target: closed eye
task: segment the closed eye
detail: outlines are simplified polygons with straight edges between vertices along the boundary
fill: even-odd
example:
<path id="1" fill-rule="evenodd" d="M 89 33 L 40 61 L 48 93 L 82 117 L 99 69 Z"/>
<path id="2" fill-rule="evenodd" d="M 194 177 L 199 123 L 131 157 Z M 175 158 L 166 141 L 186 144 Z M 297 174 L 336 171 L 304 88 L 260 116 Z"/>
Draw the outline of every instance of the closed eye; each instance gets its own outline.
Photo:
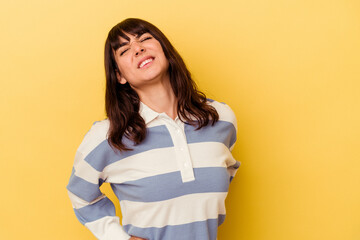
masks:
<path id="1" fill-rule="evenodd" d="M 152 37 L 148 36 L 150 37 L 147 37 L 141 40 L 141 42 L 143 42 L 147 40 L 152 39 Z"/>
<path id="2" fill-rule="evenodd" d="M 142 42 L 143 42 L 147 40 L 152 39 L 152 38 L 153 37 L 149 36 L 141 40 L 139 41 Z M 123 50 L 120 54 L 120 56 L 121 56 L 126 53 L 129 49 L 128 47 L 127 49 Z"/>
<path id="3" fill-rule="evenodd" d="M 130 49 L 126 49 L 120 53 L 120 57 L 121 56 L 128 50 Z"/>

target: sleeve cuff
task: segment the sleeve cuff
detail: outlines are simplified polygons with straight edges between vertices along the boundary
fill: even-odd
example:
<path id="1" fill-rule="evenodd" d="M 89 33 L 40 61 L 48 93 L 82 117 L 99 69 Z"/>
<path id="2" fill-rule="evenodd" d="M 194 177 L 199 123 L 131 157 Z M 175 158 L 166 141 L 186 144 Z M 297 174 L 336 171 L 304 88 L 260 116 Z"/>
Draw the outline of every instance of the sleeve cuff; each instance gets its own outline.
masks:
<path id="1" fill-rule="evenodd" d="M 86 223 L 85 225 L 98 239 L 103 240 L 129 240 L 131 236 L 127 234 L 119 222 L 119 218 L 117 216 L 115 217 L 111 216 L 107 216 L 107 217 L 102 218 L 95 221 Z"/>

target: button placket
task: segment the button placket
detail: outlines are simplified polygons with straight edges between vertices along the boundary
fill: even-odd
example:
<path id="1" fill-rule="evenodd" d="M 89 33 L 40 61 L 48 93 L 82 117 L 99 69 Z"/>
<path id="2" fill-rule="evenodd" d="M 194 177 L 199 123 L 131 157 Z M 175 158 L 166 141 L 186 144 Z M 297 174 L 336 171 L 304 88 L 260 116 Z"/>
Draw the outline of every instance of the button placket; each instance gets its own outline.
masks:
<path id="1" fill-rule="evenodd" d="M 195 180 L 192 165 L 192 163 L 189 151 L 187 144 L 186 137 L 184 131 L 181 126 L 171 119 L 163 118 L 169 131 L 174 144 L 175 153 L 178 166 L 181 173 L 182 181 L 185 182 L 191 181 Z"/>

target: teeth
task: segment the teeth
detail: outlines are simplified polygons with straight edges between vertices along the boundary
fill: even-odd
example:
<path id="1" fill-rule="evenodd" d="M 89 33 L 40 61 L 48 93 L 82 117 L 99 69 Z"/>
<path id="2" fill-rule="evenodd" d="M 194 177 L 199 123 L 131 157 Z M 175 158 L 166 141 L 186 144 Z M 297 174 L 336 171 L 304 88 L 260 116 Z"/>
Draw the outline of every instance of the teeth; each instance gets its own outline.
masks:
<path id="1" fill-rule="evenodd" d="M 154 60 L 152 58 L 148 58 L 150 59 L 147 59 L 141 63 L 139 67 L 141 68 L 146 64 Z"/>

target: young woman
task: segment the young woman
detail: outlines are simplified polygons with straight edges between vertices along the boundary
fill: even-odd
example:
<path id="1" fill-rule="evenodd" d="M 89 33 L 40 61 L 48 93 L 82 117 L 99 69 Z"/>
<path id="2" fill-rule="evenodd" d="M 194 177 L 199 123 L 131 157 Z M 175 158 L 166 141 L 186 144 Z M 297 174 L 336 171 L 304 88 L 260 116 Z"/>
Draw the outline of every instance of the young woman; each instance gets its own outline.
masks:
<path id="1" fill-rule="evenodd" d="M 67 188 L 77 217 L 98 239 L 111 240 L 145 239 L 154 240 L 216 240 L 218 227 L 225 219 L 225 208 L 224 203 L 230 182 L 240 164 L 232 157 L 231 152 L 236 139 L 236 119 L 232 111 L 227 105 L 208 99 L 197 88 L 181 57 L 161 31 L 153 25 L 143 20 L 131 18 L 123 21 L 112 28 L 108 35 L 105 46 L 106 98 L 106 107 L 107 119 L 94 123 L 77 150 L 72 174 Z M 98 189 L 103 182 L 109 182 L 119 200 L 123 217 L 122 226 L 115 214 L 114 204 Z"/>

